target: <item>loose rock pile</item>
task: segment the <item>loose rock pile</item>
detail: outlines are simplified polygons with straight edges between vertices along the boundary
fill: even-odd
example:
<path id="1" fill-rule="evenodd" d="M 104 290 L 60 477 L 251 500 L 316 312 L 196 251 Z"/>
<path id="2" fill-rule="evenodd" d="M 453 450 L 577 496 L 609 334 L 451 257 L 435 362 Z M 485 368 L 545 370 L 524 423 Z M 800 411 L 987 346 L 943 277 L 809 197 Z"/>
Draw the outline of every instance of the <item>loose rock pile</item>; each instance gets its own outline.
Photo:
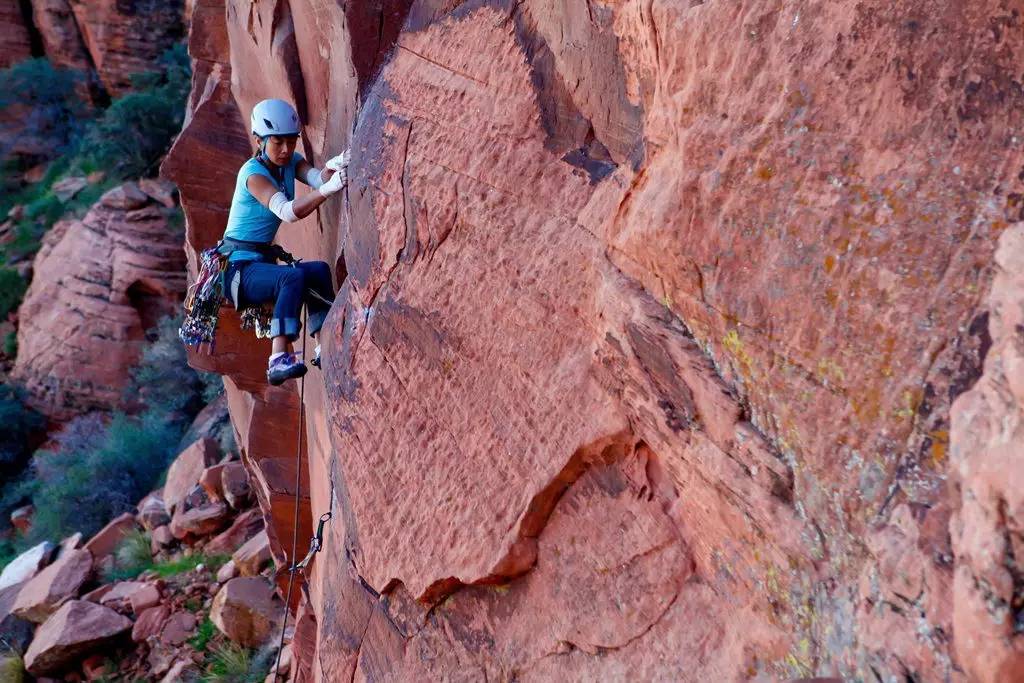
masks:
<path id="1" fill-rule="evenodd" d="M 189 681 L 199 677 L 212 653 L 230 642 L 248 648 L 275 646 L 284 604 L 272 583 L 273 564 L 263 518 L 255 504 L 244 465 L 230 453 L 222 457 L 217 442 L 202 436 L 181 452 L 169 470 L 165 487 L 142 498 L 135 513 L 122 514 L 85 543 L 78 533 L 58 546 L 46 542 L 27 550 L 4 570 L 0 592 L 0 638 L 11 647 L 0 658 L 0 680 L 20 681 L 26 672 L 40 680 L 90 681 L 107 680 Z M 287 676 L 288 657 L 281 669 Z"/>

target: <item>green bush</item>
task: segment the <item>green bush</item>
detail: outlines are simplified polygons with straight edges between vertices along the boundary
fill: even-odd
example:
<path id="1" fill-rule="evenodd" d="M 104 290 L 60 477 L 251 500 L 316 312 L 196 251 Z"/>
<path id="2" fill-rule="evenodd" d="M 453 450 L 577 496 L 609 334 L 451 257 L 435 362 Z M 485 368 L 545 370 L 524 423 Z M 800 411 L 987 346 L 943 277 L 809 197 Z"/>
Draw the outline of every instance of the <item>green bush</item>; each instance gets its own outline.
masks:
<path id="1" fill-rule="evenodd" d="M 134 528 L 126 534 L 119 544 L 114 554 L 114 561 L 112 565 L 105 568 L 103 572 L 104 580 L 110 582 L 129 580 L 133 579 L 143 572 L 153 567 L 150 538 L 148 534 Z"/>
<path id="2" fill-rule="evenodd" d="M 5 319 L 10 311 L 16 310 L 20 304 L 27 289 L 27 284 L 17 271 L 12 268 L 0 266 L 0 319 Z"/>
<path id="3" fill-rule="evenodd" d="M 268 649 L 256 654 L 233 643 L 227 643 L 213 649 L 211 653 L 204 673 L 200 680 L 204 683 L 262 683 L 270 672 L 271 664 Z"/>
<path id="4" fill-rule="evenodd" d="M 22 390 L 9 384 L 0 383 L 0 425 L 3 425 L 4 438 L 0 440 L 0 475 L 6 482 L 12 473 L 22 468 L 37 438 L 45 427 L 45 420 L 40 414 L 25 405 Z"/>
<path id="5" fill-rule="evenodd" d="M 205 652 L 210 642 L 217 633 L 216 627 L 210 618 L 208 617 L 202 621 L 197 629 L 195 634 L 188 642 L 195 651 L 200 652 Z"/>
<path id="6" fill-rule="evenodd" d="M 6 69 L 0 70 L 0 110 L 15 106 L 20 108 L 16 118 L 25 122 L 26 134 L 36 136 L 47 144 L 39 147 L 49 152 L 48 158 L 56 158 L 67 151 L 80 132 L 82 119 L 90 113 L 88 107 L 76 91 L 76 87 L 83 79 L 83 74 L 75 70 L 56 68 L 45 58 L 35 58 L 20 62 Z M 7 157 L 14 149 L 0 149 L 0 156 Z M 24 141 L 15 139 L 14 143 L 19 144 Z"/>
<path id="7" fill-rule="evenodd" d="M 169 316 L 160 320 L 155 330 L 156 339 L 144 349 L 141 361 L 132 372 L 132 379 L 126 391 L 126 397 L 132 397 L 143 402 L 148 410 L 164 413 L 170 419 L 182 420 L 193 417 L 202 406 L 203 383 L 198 373 L 187 364 L 187 354 L 185 348 L 180 342 L 177 332 L 182 318 Z"/>
<path id="8" fill-rule="evenodd" d="M 17 353 L 17 337 L 15 332 L 8 332 L 6 336 L 4 337 L 3 348 L 4 355 L 11 359 L 15 358 Z"/>
<path id="9" fill-rule="evenodd" d="M 165 53 L 161 61 L 162 71 L 137 75 L 133 80 L 137 90 L 115 100 L 92 125 L 83 142 L 83 155 L 99 168 L 121 178 L 144 176 L 153 172 L 182 126 L 190 76 L 189 62 L 183 46 L 176 46 Z"/>
<path id="10" fill-rule="evenodd" d="M 160 413 L 146 413 L 136 418 L 116 413 L 107 429 L 90 448 L 75 450 L 39 451 L 34 458 L 38 488 L 32 498 L 36 510 L 30 535 L 34 539 L 60 539 L 78 530 L 87 536 L 95 533 L 111 519 L 134 508 L 136 503 L 155 486 L 176 453 L 175 446 L 180 433 L 180 426 L 170 423 Z"/>

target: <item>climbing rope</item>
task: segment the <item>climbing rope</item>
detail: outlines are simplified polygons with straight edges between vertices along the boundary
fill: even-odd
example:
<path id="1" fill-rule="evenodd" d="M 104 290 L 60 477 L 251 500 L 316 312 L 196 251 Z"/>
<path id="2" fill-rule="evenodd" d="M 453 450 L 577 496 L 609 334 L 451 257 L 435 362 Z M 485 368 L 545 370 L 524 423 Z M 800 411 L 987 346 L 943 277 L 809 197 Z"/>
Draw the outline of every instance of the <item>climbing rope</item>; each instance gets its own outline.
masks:
<path id="1" fill-rule="evenodd" d="M 298 430 L 295 464 L 296 471 L 294 493 L 293 533 L 291 553 L 288 560 L 293 561 L 297 554 L 301 479 L 301 457 L 303 438 L 305 430 L 304 419 L 304 398 L 305 376 L 300 379 L 300 396 Z M 287 622 L 295 575 L 295 568 L 290 566 L 286 596 L 281 623 L 281 629 L 274 671 L 274 679 L 275 683 L 279 680 L 279 671 L 285 636 Z M 308 312 L 304 305 L 303 310 L 303 328 L 302 355 L 304 360 L 306 351 L 306 327 Z"/>
<path id="2" fill-rule="evenodd" d="M 279 641 L 274 670 L 274 679 L 275 683 L 279 680 L 279 672 L 294 581 L 296 572 L 304 570 L 312 559 L 323 547 L 323 536 L 325 525 L 333 516 L 334 494 L 334 484 L 332 476 L 328 511 L 319 517 L 317 529 L 311 538 L 308 553 L 301 561 L 290 566 L 286 598 L 283 608 Z M 296 450 L 296 477 L 294 491 L 294 501 L 292 547 L 289 561 L 293 563 L 297 555 L 298 542 L 301 476 L 301 458 L 303 439 L 305 428 L 304 395 L 305 375 L 300 380 L 300 398 L 297 445 Z M 303 330 L 305 330 L 309 312 L 303 307 Z M 305 359 L 306 349 L 306 335 L 303 331 L 302 355 Z M 328 303 L 326 299 L 309 290 L 313 294 Z"/>

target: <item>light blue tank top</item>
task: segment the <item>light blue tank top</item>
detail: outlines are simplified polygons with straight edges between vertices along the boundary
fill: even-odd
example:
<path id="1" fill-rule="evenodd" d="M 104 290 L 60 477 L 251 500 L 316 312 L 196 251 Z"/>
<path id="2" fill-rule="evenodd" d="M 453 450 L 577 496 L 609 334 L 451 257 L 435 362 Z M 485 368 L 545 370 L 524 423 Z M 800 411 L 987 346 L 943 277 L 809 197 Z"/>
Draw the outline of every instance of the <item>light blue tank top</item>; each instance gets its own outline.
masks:
<path id="1" fill-rule="evenodd" d="M 276 180 L 267 168 L 255 158 L 250 158 L 239 170 L 224 236 L 234 239 L 271 244 L 273 241 L 282 220 L 250 193 L 247 187 L 247 180 L 253 173 L 265 176 L 291 199 L 295 198 L 295 175 L 297 164 L 304 159 L 302 155 L 295 152 L 289 165 L 284 168 L 284 186 Z M 229 257 L 230 262 L 261 260 L 261 255 L 256 252 L 239 250 L 232 253 Z"/>

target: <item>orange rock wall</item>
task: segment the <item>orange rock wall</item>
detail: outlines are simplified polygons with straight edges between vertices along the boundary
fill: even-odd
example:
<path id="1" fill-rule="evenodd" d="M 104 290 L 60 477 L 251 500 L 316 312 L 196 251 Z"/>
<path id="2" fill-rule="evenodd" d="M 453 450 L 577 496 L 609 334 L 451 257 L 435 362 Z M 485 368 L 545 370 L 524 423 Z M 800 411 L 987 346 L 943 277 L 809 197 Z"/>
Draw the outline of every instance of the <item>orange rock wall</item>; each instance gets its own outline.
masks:
<path id="1" fill-rule="evenodd" d="M 135 183 L 127 183 L 107 192 L 81 220 L 63 219 L 48 232 L 34 261 L 34 276 L 19 310 L 18 353 L 12 376 L 27 388 L 32 405 L 58 422 L 92 410 L 111 410 L 131 399 L 122 394 L 147 342 L 146 334 L 165 316 L 176 314 L 186 287 L 185 259 L 180 246 L 180 232 L 170 227 L 172 211 L 144 194 Z"/>
<path id="2" fill-rule="evenodd" d="M 252 150 L 245 131 L 249 110 L 262 97 L 288 97 L 308 123 L 301 148 L 315 164 L 352 145 L 351 188 L 312 217 L 280 232 L 286 249 L 334 265 L 340 294 L 325 329 L 325 368 L 307 378 L 300 480 L 300 556 L 315 516 L 333 509 L 324 549 L 307 573 L 295 639 L 301 680 L 458 678 L 727 680 L 818 675 L 1000 681 L 1024 675 L 1020 510 L 1010 478 L 1020 401 L 1000 388 L 1013 377 L 1014 264 L 1019 261 L 1022 182 L 1021 2 L 622 2 L 526 2 L 304 3 L 196 0 L 190 46 L 196 67 L 189 119 L 163 171 L 181 187 L 191 258 L 221 236 L 235 170 Z M 271 389 L 262 380 L 267 347 L 240 333 L 233 313 L 225 313 L 216 352 L 191 362 L 227 374 L 231 412 L 281 567 L 291 543 L 299 387 Z M 998 399 L 999 424 L 976 406 Z"/>

